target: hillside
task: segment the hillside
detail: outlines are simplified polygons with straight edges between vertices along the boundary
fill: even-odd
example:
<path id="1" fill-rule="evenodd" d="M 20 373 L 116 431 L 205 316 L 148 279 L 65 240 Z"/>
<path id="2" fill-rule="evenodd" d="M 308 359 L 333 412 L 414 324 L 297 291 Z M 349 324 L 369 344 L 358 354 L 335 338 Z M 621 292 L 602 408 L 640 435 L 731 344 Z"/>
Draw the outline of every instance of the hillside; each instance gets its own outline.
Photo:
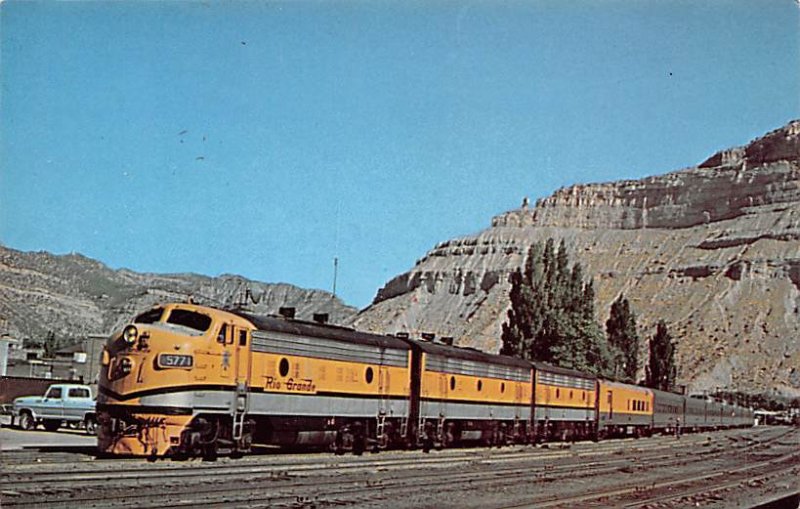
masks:
<path id="1" fill-rule="evenodd" d="M 159 302 L 193 299 L 199 303 L 226 308 L 239 302 L 248 287 L 260 304 L 250 303 L 249 309 L 258 314 L 276 313 L 281 306 L 296 307 L 298 318 L 311 319 L 313 313 L 329 313 L 331 322 L 342 323 L 355 314 L 356 309 L 346 305 L 329 293 L 321 290 L 306 290 L 287 284 L 271 284 L 253 281 L 235 275 L 225 275 L 213 278 L 194 274 L 143 274 L 124 269 L 113 270 L 99 262 L 77 254 L 59 256 L 44 252 L 28 253 L 0 247 L 0 332 L 19 338 L 44 338 L 51 331 L 59 338 L 77 338 L 87 334 L 107 334 L 141 311 Z"/>
<path id="2" fill-rule="evenodd" d="M 605 323 L 612 301 L 623 292 L 636 312 L 643 338 L 651 336 L 659 319 L 666 320 L 678 346 L 679 380 L 694 391 L 724 389 L 753 391 L 772 390 L 795 396 L 800 395 L 800 184 L 800 121 L 795 121 L 741 147 L 720 151 L 696 167 L 639 180 L 573 186 L 559 190 L 530 208 L 526 205 L 493 218 L 491 227 L 475 235 L 442 242 L 421 258 L 411 270 L 392 279 L 378 293 L 373 303 L 352 321 L 357 328 L 381 332 L 424 331 L 457 338 L 458 344 L 497 352 L 501 327 L 508 305 L 508 273 L 521 265 L 529 244 L 551 237 L 566 240 L 572 261 L 579 261 L 593 278 L 597 294 L 597 321 Z"/>

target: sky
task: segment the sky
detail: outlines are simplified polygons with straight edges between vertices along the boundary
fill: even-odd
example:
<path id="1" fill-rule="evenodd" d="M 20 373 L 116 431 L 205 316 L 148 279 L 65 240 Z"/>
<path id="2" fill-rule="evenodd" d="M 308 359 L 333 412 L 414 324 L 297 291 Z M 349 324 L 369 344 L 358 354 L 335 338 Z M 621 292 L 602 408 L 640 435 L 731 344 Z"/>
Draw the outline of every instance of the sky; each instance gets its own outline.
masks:
<path id="1" fill-rule="evenodd" d="M 21 251 L 78 252 L 116 268 L 159 273 L 237 274 L 256 280 L 330 290 L 338 257 L 337 295 L 350 305 L 365 308 L 385 282 L 408 270 L 438 242 L 487 229 L 493 216 L 572 184 L 639 178 L 696 165 L 720 149 L 741 145 L 800 116 L 800 4 L 794 0 L 724 1 L 503 1 L 148 1 L 6 1 L 0 3 L 0 244 Z"/>

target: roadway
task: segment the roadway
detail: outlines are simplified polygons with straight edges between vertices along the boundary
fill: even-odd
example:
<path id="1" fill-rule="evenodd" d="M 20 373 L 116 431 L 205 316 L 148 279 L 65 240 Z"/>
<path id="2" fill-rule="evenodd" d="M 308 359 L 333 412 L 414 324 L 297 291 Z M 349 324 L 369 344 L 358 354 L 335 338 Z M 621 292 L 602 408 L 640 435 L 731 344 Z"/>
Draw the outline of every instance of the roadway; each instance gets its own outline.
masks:
<path id="1" fill-rule="evenodd" d="M 96 437 L 88 435 L 83 429 L 62 428 L 55 432 L 47 432 L 40 427 L 33 431 L 23 431 L 17 428 L 10 427 L 10 416 L 2 415 L 0 419 L 0 451 L 17 450 L 22 450 L 26 449 L 46 451 L 93 447 L 96 445 Z"/>

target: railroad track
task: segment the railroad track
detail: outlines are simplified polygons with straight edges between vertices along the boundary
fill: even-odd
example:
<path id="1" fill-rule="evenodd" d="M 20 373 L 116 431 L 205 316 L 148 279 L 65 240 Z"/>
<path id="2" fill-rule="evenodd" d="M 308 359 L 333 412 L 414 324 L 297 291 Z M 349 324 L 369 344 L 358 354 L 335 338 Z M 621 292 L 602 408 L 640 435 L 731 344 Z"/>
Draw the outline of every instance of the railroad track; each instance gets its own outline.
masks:
<path id="1" fill-rule="evenodd" d="M 646 463 L 653 468 L 683 463 L 702 456 L 706 460 L 743 449 L 761 449 L 780 439 L 782 435 L 750 440 L 738 439 L 735 435 L 710 443 L 701 439 L 677 441 L 656 440 L 651 447 L 637 447 L 638 460 L 617 456 L 632 444 L 603 444 L 581 450 L 559 449 L 552 451 L 508 451 L 497 454 L 493 451 L 467 452 L 455 451 L 438 457 L 415 454 L 384 460 L 350 458 L 328 461 L 305 464 L 293 463 L 286 458 L 274 465 L 204 464 L 144 464 L 134 468 L 116 468 L 113 473 L 86 469 L 76 472 L 19 472 L 4 476 L 0 482 L 6 507 L 42 505 L 49 507 L 137 507 L 190 506 L 198 503 L 250 507 L 276 506 L 297 507 L 342 503 L 347 500 L 362 505 L 384 501 L 389 494 L 394 499 L 419 490 L 445 492 L 462 483 L 474 487 L 516 484 L 523 482 L 546 484 L 580 475 L 595 476 L 639 468 Z M 605 460 L 586 462 L 589 456 L 610 456 Z M 735 444 L 734 448 L 721 447 L 724 442 Z M 136 493 L 135 501 L 129 501 L 132 490 Z M 362 478 L 371 472 L 381 475 Z M 546 463 L 556 460 L 563 462 L 555 465 Z"/>
<path id="2" fill-rule="evenodd" d="M 51 486 L 61 484 L 72 484 L 77 481 L 88 482 L 107 480 L 110 471 L 117 480 L 155 478 L 161 480 L 172 477 L 179 478 L 201 475 L 235 477 L 244 475 L 273 474 L 290 470 L 298 474 L 308 474 L 331 468 L 356 471 L 368 471 L 385 468 L 417 467 L 421 465 L 435 466 L 450 466 L 477 461 L 499 464 L 533 460 L 543 461 L 568 457 L 587 458 L 600 455 L 619 454 L 625 451 L 645 452 L 668 451 L 691 445 L 700 445 L 708 448 L 721 447 L 722 443 L 713 443 L 699 437 L 693 442 L 677 443 L 673 441 L 656 442 L 644 447 L 641 442 L 630 441 L 625 444 L 617 442 L 591 446 L 582 450 L 565 447 L 557 447 L 553 449 L 533 449 L 519 447 L 503 451 L 483 449 L 463 451 L 451 450 L 442 455 L 423 456 L 416 452 L 409 452 L 400 457 L 385 459 L 346 457 L 335 459 L 329 455 L 306 455 L 299 460 L 290 456 L 283 460 L 269 459 L 266 465 L 263 458 L 248 462 L 241 459 L 216 463 L 196 462 L 164 462 L 160 463 L 128 462 L 119 463 L 104 460 L 96 463 L 78 462 L 70 468 L 61 467 L 56 470 L 42 470 L 46 463 L 10 466 L 6 465 L 0 483 L 0 490 L 13 485 L 17 487 L 34 486 L 45 483 Z"/>
<path id="3" fill-rule="evenodd" d="M 755 484 L 770 478 L 800 475 L 800 451 L 735 469 L 731 469 L 700 476 L 694 474 L 651 484 L 646 486 L 630 486 L 609 490 L 603 490 L 572 497 L 560 497 L 556 500 L 546 501 L 538 500 L 534 502 L 509 506 L 505 505 L 497 509 L 525 509 L 570 508 L 593 501 L 603 501 L 602 505 L 593 505 L 593 507 L 607 507 L 632 509 L 643 507 L 654 508 L 664 503 L 688 501 L 703 495 L 710 495 L 744 485 Z M 650 496 L 646 493 L 662 491 L 666 488 L 674 488 L 685 486 L 678 494 L 655 495 Z M 621 503 L 615 500 L 626 496 L 632 496 L 637 499 L 633 502 Z M 705 484 L 714 481 L 713 488 Z M 730 481 L 731 476 L 736 480 Z M 703 487 L 694 487 L 699 484 Z"/>

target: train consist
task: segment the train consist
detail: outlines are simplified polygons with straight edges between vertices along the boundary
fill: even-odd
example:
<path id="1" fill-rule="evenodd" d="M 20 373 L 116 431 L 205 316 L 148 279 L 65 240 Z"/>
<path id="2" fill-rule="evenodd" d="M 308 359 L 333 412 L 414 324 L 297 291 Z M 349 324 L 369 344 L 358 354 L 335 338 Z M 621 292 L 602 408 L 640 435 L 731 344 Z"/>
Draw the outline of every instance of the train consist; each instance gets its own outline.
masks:
<path id="1" fill-rule="evenodd" d="M 330 446 L 339 452 L 402 447 L 441 447 L 464 444 L 500 444 L 617 436 L 638 436 L 683 429 L 700 430 L 753 425 L 752 410 L 704 398 L 699 399 L 606 380 L 577 371 L 421 340 L 364 333 L 345 328 L 278 317 L 260 317 L 237 311 L 225 311 L 189 303 L 171 303 L 144 312 L 109 340 L 103 351 L 98 401 L 98 448 L 107 454 L 215 458 L 220 451 L 236 455 L 250 451 L 252 444 L 287 446 Z"/>

